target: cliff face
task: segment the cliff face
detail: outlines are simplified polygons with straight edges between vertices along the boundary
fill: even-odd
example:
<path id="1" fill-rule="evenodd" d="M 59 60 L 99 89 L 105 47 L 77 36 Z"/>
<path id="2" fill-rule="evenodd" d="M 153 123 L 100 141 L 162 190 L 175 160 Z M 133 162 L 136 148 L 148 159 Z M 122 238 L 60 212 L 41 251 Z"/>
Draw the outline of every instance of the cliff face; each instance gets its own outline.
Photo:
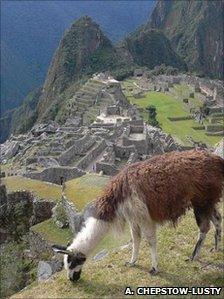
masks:
<path id="1" fill-rule="evenodd" d="M 184 58 L 190 70 L 195 70 L 210 76 L 218 78 L 223 78 L 223 63 L 222 59 L 223 55 L 223 0 L 212 1 L 208 0 L 199 1 L 189 0 L 175 0 L 169 1 L 159 0 L 153 12 L 147 25 L 148 28 L 154 28 L 162 30 L 170 40 L 173 48 L 180 56 Z"/>
<path id="2" fill-rule="evenodd" d="M 127 37 L 120 45 L 125 55 L 133 60 L 136 65 L 145 66 L 151 69 L 158 65 L 164 64 L 168 66 L 172 66 L 182 70 L 186 70 L 186 66 L 184 62 L 175 52 L 172 48 L 170 42 L 161 31 L 154 29 L 147 28 L 147 26 L 142 26 L 135 32 Z"/>
<path id="3" fill-rule="evenodd" d="M 87 76 L 103 70 L 113 70 L 118 62 L 116 50 L 109 40 L 102 32 L 97 24 L 89 17 L 85 16 L 76 21 L 69 30 L 65 33 L 53 58 L 43 88 L 43 93 L 38 108 L 39 120 L 46 113 L 48 109 L 58 96 L 73 83 L 85 76 Z"/>

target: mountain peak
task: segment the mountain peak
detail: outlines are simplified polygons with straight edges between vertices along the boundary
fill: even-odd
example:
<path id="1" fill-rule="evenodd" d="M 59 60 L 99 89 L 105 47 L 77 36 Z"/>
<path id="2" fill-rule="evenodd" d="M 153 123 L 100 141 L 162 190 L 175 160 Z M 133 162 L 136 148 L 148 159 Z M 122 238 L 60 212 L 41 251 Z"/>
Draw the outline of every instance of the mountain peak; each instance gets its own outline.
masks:
<path id="1" fill-rule="evenodd" d="M 43 94 L 38 107 L 39 115 L 42 117 L 47 114 L 51 117 L 48 110 L 53 102 L 55 103 L 58 96 L 60 94 L 72 84 L 85 76 L 88 76 L 102 70 L 102 67 L 105 67 L 105 70 L 110 70 L 115 60 L 114 58 L 116 51 L 109 39 L 103 34 L 98 24 L 93 21 L 89 16 L 83 16 L 73 23 L 69 30 L 66 31 L 56 51 L 51 63 L 44 85 Z"/>

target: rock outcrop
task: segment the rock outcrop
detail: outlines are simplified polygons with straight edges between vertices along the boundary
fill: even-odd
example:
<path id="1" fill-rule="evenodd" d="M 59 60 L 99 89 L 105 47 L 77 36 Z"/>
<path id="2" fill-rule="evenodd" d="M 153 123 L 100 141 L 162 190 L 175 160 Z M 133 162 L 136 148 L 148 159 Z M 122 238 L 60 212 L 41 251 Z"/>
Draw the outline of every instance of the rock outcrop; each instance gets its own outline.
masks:
<path id="1" fill-rule="evenodd" d="M 15 192 L 7 193 L 4 185 L 0 185 L 0 224 L 1 228 L 0 233 L 0 244 L 8 240 L 12 240 L 19 241 L 22 235 L 28 232 L 29 228 L 33 225 L 43 221 L 52 217 L 52 209 L 56 203 L 53 201 L 47 201 L 35 198 L 30 192 L 26 191 L 19 191 Z"/>
<path id="2" fill-rule="evenodd" d="M 162 32 L 155 29 L 148 28 L 147 26 L 141 26 L 138 30 L 131 34 L 121 42 L 120 46 L 126 56 L 132 59 L 134 63 L 140 66 L 149 67 L 147 68 L 152 69 L 156 66 L 163 64 L 174 67 L 181 70 L 185 70 L 186 66 L 183 60 L 175 52 L 172 48 L 170 42 Z"/>
<path id="3" fill-rule="evenodd" d="M 218 1 L 203 0 L 197 1 L 183 0 L 181 1 L 177 0 L 169 1 L 159 0 L 151 16 L 147 26 L 149 28 L 155 28 L 163 31 L 170 40 L 173 48 L 180 55 L 184 58 L 190 70 L 195 70 L 203 73 L 203 74 L 218 78 L 223 78 L 223 8 L 223 1 L 216 0 Z"/>

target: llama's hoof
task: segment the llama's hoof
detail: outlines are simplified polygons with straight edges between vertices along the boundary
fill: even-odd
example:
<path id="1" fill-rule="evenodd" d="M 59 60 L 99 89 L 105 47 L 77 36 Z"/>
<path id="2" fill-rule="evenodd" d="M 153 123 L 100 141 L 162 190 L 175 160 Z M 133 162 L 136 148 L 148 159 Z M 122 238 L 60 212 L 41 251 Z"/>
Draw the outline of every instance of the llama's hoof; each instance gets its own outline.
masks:
<path id="1" fill-rule="evenodd" d="M 154 276 L 157 275 L 158 271 L 159 270 L 156 270 L 153 266 L 152 269 L 149 271 L 150 275 Z"/>
<path id="2" fill-rule="evenodd" d="M 221 248 L 216 248 L 214 247 L 210 249 L 210 252 L 217 252 L 221 251 Z"/>
<path id="3" fill-rule="evenodd" d="M 125 265 L 127 267 L 134 267 L 135 266 L 135 262 L 126 262 Z"/>

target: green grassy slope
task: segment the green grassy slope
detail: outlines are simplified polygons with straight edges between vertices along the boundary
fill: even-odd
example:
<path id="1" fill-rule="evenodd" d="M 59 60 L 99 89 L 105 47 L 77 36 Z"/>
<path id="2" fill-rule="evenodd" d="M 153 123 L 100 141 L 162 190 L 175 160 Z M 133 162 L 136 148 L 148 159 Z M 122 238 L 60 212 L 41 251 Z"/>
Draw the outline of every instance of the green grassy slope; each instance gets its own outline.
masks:
<path id="1" fill-rule="evenodd" d="M 110 178 L 106 176 L 102 176 L 95 174 L 87 174 L 81 177 L 67 182 L 66 185 L 66 194 L 67 198 L 73 202 L 77 208 L 79 210 L 80 210 L 88 203 L 94 200 L 100 193 L 100 192 L 105 185 L 109 179 Z"/>
<path id="2" fill-rule="evenodd" d="M 165 132 L 170 134 L 174 137 L 179 140 L 185 145 L 189 145 L 189 140 L 188 142 L 187 136 L 191 136 L 195 141 L 200 141 L 205 143 L 209 145 L 214 145 L 222 138 L 219 136 L 208 136 L 205 134 L 205 130 L 195 130 L 191 127 L 200 125 L 194 120 L 171 121 L 167 118 L 172 117 L 180 117 L 189 116 L 189 113 L 184 106 L 182 99 L 185 94 L 189 94 L 189 90 L 187 86 L 183 85 L 175 86 L 175 91 L 174 95 L 167 94 L 160 92 L 146 92 L 142 98 L 138 99 L 134 98 L 130 90 L 133 86 L 133 80 L 128 80 L 123 83 L 126 89 L 125 93 L 127 94 L 129 100 L 132 104 L 136 104 L 140 108 L 145 108 L 150 105 L 154 105 L 157 110 L 157 118 L 159 122 L 161 127 Z M 198 107 L 201 105 L 201 101 L 197 98 L 190 100 L 190 102 L 194 107 Z M 143 117 L 147 122 L 148 118 L 148 114 L 146 112 L 142 112 Z"/>
<path id="3" fill-rule="evenodd" d="M 192 213 L 190 211 L 181 221 L 176 229 L 167 225 L 161 228 L 158 234 L 159 267 L 160 271 L 158 275 L 153 277 L 149 275 L 150 261 L 150 257 L 149 248 L 145 240 L 141 243 L 140 256 L 137 266 L 133 268 L 128 268 L 123 265 L 130 258 L 131 250 L 129 247 L 122 250 L 113 250 L 107 257 L 100 261 L 96 261 L 88 260 L 84 267 L 82 277 L 80 281 L 76 283 L 72 283 L 67 280 L 65 271 L 60 272 L 44 283 L 34 283 L 25 290 L 13 296 L 12 298 L 97 298 L 123 298 L 126 285 L 134 289 L 139 286 L 222 286 L 224 282 L 223 271 L 223 252 L 209 252 L 214 243 L 213 229 L 211 229 L 205 242 L 199 261 L 189 262 L 185 261 L 191 254 L 197 238 L 197 227 Z M 119 235 L 116 240 L 122 240 Z"/>
<path id="4" fill-rule="evenodd" d="M 24 177 L 16 176 L 9 176 L 11 177 L 6 177 L 2 179 L 1 180 L 2 184 L 5 184 L 8 191 L 11 192 L 20 190 L 24 190 L 32 192 L 32 193 L 40 198 L 46 199 L 50 199 L 59 200 L 61 197 L 61 189 L 59 185 L 49 183 L 41 181 L 30 179 Z"/>
<path id="5" fill-rule="evenodd" d="M 85 207 L 86 204 L 94 200 L 100 193 L 100 192 L 109 179 L 109 177 L 96 174 L 87 174 L 79 178 L 71 180 L 66 183 L 66 188 L 65 192 L 68 199 L 69 200 L 74 203 L 77 209 L 80 210 Z M 26 190 L 31 192 L 40 198 L 47 199 L 59 200 L 61 197 L 61 187 L 58 185 L 45 182 L 41 181 L 18 176 L 11 176 L 2 179 L 2 184 L 5 184 L 9 191 Z"/>

